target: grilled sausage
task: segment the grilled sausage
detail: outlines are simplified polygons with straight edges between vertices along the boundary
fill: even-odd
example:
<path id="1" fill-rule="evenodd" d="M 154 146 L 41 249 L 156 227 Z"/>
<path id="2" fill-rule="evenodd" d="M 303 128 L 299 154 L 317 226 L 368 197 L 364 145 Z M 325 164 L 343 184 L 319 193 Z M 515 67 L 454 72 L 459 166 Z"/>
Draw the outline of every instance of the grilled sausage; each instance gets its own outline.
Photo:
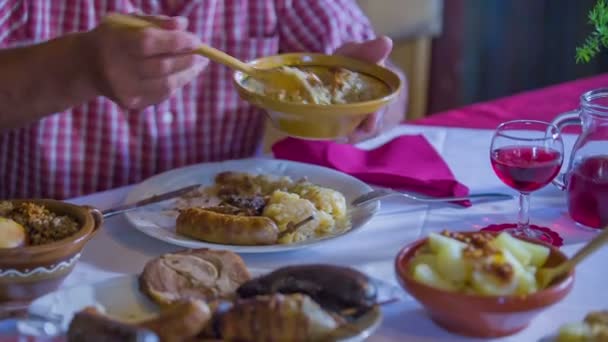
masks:
<path id="1" fill-rule="evenodd" d="M 274 221 L 267 217 L 257 216 L 243 216 L 223 213 L 214 211 L 207 208 L 189 208 L 180 212 L 177 218 L 176 225 L 176 229 L 177 233 L 196 239 L 214 243 L 238 245 L 262 245 L 275 244 L 278 239 L 279 230 Z"/>
<path id="2" fill-rule="evenodd" d="M 237 294 L 242 298 L 248 298 L 260 295 L 268 295 L 276 293 L 301 293 L 306 294 L 326 309 L 339 313 L 345 310 L 360 309 L 367 309 L 373 306 L 377 299 L 377 289 L 374 283 L 366 275 L 351 268 L 333 265 L 311 264 L 309 265 L 299 265 L 284 267 L 266 275 L 251 280 L 241 285 L 237 290 Z"/>

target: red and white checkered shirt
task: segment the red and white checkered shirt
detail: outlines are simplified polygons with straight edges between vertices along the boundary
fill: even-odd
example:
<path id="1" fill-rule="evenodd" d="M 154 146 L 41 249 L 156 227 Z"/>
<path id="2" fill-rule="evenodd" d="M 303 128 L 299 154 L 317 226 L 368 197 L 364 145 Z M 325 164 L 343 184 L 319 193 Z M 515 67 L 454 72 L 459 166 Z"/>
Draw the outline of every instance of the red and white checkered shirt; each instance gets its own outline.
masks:
<path id="1" fill-rule="evenodd" d="M 0 198 L 33 197 L 68 198 L 137 182 L 160 172 L 189 164 L 246 157 L 256 154 L 263 133 L 264 121 L 261 111 L 240 100 L 231 83 L 232 71 L 212 62 L 201 75 L 166 101 L 138 112 L 124 110 L 105 98 L 99 98 L 45 118 L 31 125 L 0 135 Z M 188 30 L 195 33 L 205 42 L 243 60 L 290 51 L 308 51 L 329 53 L 347 41 L 360 41 L 374 37 L 369 21 L 352 0 L 0 0 L 0 49 L 41 42 L 72 32 L 90 30 L 109 12 L 137 12 L 188 17 Z"/>

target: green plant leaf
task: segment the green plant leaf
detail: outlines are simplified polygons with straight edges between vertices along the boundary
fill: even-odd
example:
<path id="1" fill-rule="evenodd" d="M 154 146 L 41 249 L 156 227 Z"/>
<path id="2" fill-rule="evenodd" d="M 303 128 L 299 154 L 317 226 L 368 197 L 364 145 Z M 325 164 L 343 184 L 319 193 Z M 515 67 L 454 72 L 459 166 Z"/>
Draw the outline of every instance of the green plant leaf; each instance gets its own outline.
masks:
<path id="1" fill-rule="evenodd" d="M 588 14 L 589 24 L 593 25 L 594 29 L 586 39 L 582 45 L 576 48 L 576 63 L 589 63 L 596 55 L 600 53 L 602 49 L 608 48 L 608 5 L 606 0 L 598 0 L 595 5 Z"/>

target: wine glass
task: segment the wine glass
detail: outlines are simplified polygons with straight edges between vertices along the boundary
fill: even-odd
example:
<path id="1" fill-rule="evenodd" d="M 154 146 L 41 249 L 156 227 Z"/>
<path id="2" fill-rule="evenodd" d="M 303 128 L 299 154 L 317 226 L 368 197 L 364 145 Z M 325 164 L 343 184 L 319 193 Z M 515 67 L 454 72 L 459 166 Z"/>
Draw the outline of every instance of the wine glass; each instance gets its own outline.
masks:
<path id="1" fill-rule="evenodd" d="M 519 219 L 516 227 L 508 230 L 512 235 L 539 239 L 551 243 L 553 239 L 550 235 L 542 231 L 531 229 L 529 222 L 529 198 L 531 192 L 541 189 L 552 181 L 560 171 L 563 160 L 563 142 L 559 129 L 551 123 L 533 120 L 514 120 L 500 124 L 493 135 L 490 150 L 490 157 L 493 170 L 501 181 L 519 192 Z"/>

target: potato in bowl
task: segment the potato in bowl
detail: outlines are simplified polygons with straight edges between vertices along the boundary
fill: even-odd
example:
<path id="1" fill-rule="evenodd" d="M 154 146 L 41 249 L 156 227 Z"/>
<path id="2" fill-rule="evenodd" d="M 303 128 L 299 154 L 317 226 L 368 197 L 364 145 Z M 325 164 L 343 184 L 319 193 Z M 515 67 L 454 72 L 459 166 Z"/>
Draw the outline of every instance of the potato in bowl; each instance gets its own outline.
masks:
<path id="1" fill-rule="evenodd" d="M 566 261 L 567 257 L 555 247 L 530 239 L 521 239 L 492 232 L 482 233 L 478 232 L 446 233 L 440 234 L 431 234 L 427 237 L 404 247 L 397 256 L 395 266 L 398 280 L 404 289 L 422 305 L 437 324 L 449 331 L 466 336 L 479 337 L 497 337 L 511 335 L 525 328 L 535 316 L 548 307 L 560 301 L 571 291 L 574 281 L 574 271 L 558 279 L 545 288 L 539 288 L 536 283 L 534 262 L 545 267 L 551 267 Z M 477 244 L 486 248 L 467 247 Z M 520 260 L 528 260 L 526 265 Z M 475 254 L 464 257 L 469 253 Z"/>
<path id="2" fill-rule="evenodd" d="M 550 251 L 548 247 L 527 242 L 514 237 L 505 231 L 497 236 L 481 233 L 470 236 L 457 233 L 444 232 L 440 234 L 434 233 L 429 234 L 428 243 L 420 249 L 410 264 L 410 271 L 414 279 L 422 283 L 449 291 L 461 291 L 465 293 L 492 296 L 517 295 L 525 295 L 533 293 L 539 290 L 536 278 L 536 271 L 546 263 Z"/>

